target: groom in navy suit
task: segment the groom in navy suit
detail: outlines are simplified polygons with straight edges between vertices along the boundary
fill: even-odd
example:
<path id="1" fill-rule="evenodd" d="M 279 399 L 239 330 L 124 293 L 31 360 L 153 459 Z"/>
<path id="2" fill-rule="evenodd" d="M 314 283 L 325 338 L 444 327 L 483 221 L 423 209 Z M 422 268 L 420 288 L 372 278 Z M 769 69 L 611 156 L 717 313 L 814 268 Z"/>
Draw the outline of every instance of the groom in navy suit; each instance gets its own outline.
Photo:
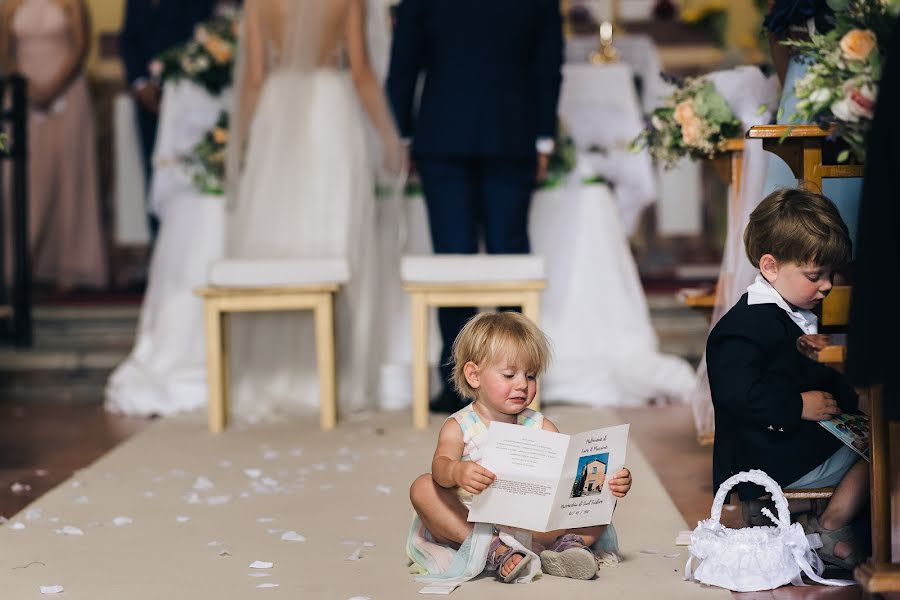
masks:
<path id="1" fill-rule="evenodd" d="M 411 154 L 421 178 L 428 211 L 432 241 L 436 253 L 477 254 L 481 240 L 489 254 L 520 254 L 530 252 L 527 226 L 529 207 L 535 180 L 543 180 L 555 136 L 563 54 L 562 26 L 558 0 L 402 0 L 397 10 L 387 87 L 397 124 L 403 136 L 411 140 Z M 451 345 L 465 321 L 474 314 L 475 308 L 441 308 L 438 315 L 443 341 L 441 369 L 445 389 L 432 406 L 433 411 L 451 412 L 463 406 L 463 400 L 448 388 Z M 415 108 L 419 75 L 425 75 L 418 104 Z"/>

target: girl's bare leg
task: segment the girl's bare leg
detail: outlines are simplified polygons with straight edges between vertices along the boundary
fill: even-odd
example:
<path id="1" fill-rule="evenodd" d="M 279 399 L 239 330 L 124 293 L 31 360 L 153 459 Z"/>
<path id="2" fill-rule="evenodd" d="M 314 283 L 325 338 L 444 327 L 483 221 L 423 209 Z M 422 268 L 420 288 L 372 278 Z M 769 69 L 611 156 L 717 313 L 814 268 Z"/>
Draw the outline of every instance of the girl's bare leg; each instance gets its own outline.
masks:
<path id="1" fill-rule="evenodd" d="M 437 542 L 458 548 L 471 532 L 474 524 L 467 522 L 468 511 L 462 503 L 454 490 L 442 487 L 433 481 L 431 473 L 420 475 L 413 483 L 410 489 L 410 499 L 413 506 L 422 522 Z"/>
<path id="2" fill-rule="evenodd" d="M 473 530 L 473 524 L 467 521 L 468 512 L 454 490 L 443 487 L 434 482 L 430 473 L 419 476 L 412 484 L 410 490 L 410 500 L 420 519 L 436 542 L 458 548 Z M 501 565 L 500 574 L 505 577 L 522 559 L 522 554 L 514 554 Z M 508 550 L 507 546 L 500 544 L 496 550 L 496 555 L 500 556 Z"/>

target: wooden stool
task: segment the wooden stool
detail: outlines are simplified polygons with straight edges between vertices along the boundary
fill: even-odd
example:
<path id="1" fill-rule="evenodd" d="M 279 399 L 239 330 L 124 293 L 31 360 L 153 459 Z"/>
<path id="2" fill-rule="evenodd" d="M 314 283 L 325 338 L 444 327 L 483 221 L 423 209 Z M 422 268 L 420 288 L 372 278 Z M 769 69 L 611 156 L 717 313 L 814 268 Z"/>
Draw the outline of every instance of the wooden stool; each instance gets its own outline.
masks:
<path id="1" fill-rule="evenodd" d="M 349 269 L 344 259 L 309 259 L 305 260 L 226 260 L 215 262 L 210 271 L 210 287 L 199 289 L 194 292 L 204 299 L 209 415 L 209 431 L 222 432 L 228 421 L 228 349 L 225 318 L 229 313 L 247 312 L 312 310 L 314 314 L 316 353 L 320 402 L 320 426 L 324 431 L 334 428 L 337 418 L 334 317 L 333 300 L 340 286 L 349 279 Z"/>
<path id="2" fill-rule="evenodd" d="M 535 323 L 539 323 L 540 293 L 546 286 L 543 257 L 527 255 L 433 255 L 403 257 L 401 265 L 401 276 L 405 290 L 410 293 L 411 305 L 413 398 L 413 426 L 421 430 L 427 427 L 429 410 L 428 359 L 428 307 L 507 306 L 521 306 L 523 314 Z M 540 406 L 537 394 L 530 408 L 536 409 Z"/>

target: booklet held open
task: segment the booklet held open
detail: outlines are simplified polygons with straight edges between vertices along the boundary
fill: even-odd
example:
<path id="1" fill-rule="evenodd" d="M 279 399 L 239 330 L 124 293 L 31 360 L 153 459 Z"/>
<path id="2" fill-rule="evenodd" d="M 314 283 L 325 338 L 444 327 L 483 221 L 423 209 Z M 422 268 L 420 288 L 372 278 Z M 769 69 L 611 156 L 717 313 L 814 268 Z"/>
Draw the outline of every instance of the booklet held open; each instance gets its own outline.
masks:
<path id="1" fill-rule="evenodd" d="M 488 441 L 481 464 L 496 475 L 495 481 L 485 490 L 474 497 L 467 521 L 492 523 L 541 532 L 609 524 L 617 501 L 606 482 L 624 466 L 629 424 L 621 425 L 568 435 L 503 423 L 492 422 L 488 434 Z"/>

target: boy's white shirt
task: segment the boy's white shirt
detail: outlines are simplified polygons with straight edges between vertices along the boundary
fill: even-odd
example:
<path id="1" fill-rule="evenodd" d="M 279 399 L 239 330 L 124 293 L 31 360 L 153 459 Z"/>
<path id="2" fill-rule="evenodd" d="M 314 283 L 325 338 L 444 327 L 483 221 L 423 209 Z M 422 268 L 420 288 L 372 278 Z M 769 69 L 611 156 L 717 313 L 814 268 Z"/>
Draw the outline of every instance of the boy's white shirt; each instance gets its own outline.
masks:
<path id="1" fill-rule="evenodd" d="M 754 283 L 747 287 L 748 297 L 748 305 L 769 304 L 775 304 L 785 311 L 789 316 L 801 329 L 806 334 L 816 334 L 818 330 L 818 320 L 816 315 L 809 310 L 793 309 L 778 292 L 762 275 L 758 273 Z"/>

